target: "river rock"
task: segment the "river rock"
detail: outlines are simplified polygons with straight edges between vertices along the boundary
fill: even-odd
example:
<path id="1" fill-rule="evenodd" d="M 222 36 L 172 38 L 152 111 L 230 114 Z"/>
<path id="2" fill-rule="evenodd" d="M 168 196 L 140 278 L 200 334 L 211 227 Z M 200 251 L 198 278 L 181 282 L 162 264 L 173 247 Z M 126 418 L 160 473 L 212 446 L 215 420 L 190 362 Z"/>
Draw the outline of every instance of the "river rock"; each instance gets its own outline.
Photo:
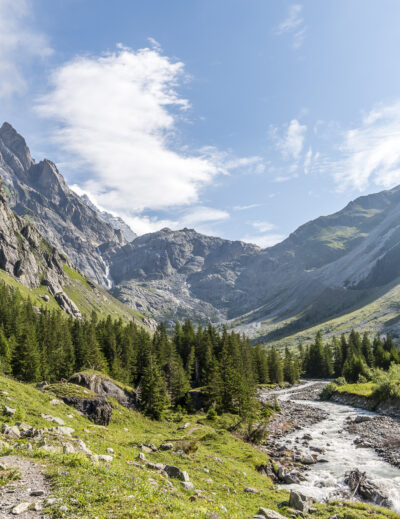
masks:
<path id="1" fill-rule="evenodd" d="M 295 509 L 296 510 L 306 513 L 308 513 L 309 509 L 312 505 L 312 498 L 301 493 L 296 491 L 291 491 L 290 496 L 289 502 L 289 506 Z"/>
<path id="2" fill-rule="evenodd" d="M 366 473 L 358 470 L 360 469 L 355 469 L 346 474 L 345 482 L 349 487 L 353 494 L 358 494 L 362 498 L 381 506 L 390 507 L 390 499 L 386 492 L 377 485 L 368 479 Z"/>
<path id="3" fill-rule="evenodd" d="M 359 415 L 355 417 L 353 421 L 355 423 L 361 423 L 369 421 L 373 419 L 373 417 L 368 415 Z"/>

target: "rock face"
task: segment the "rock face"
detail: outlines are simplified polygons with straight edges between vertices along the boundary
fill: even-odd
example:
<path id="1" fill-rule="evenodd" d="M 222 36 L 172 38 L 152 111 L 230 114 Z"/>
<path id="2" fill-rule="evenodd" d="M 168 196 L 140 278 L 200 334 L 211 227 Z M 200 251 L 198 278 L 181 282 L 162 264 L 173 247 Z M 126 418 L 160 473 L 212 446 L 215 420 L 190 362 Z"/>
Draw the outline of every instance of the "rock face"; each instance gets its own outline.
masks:
<path id="1" fill-rule="evenodd" d="M 174 321 L 188 316 L 200 321 L 230 319 L 249 335 L 256 334 L 267 342 L 329 319 L 343 311 L 362 306 L 393 288 L 400 278 L 400 186 L 391 190 L 359 198 L 337 213 L 317 219 L 302 226 L 280 244 L 263 250 L 255 246 L 201 235 L 193 230 L 172 231 L 167 229 L 139 237 L 123 247 L 111 249 L 105 253 L 115 284 L 112 294 L 137 310 L 151 315 L 157 319 Z M 289 319 L 292 323 L 280 327 L 279 323 Z M 395 321 L 391 328 L 397 330 Z"/>
<path id="2" fill-rule="evenodd" d="M 75 384 L 85 387 L 102 397 L 113 397 L 123 406 L 134 409 L 136 408 L 136 397 L 135 393 L 123 389 L 111 380 L 99 374 L 82 372 L 74 375 L 69 379 L 69 382 Z"/>
<path id="3" fill-rule="evenodd" d="M 38 163 L 33 160 L 24 139 L 8 123 L 4 123 L 0 129 L 0 174 L 7 187 L 10 207 L 18 214 L 22 216 L 28 215 L 46 239 L 61 252 L 65 253 L 73 263 L 89 277 L 104 286 L 108 286 L 107 270 L 98 248 L 101 246 L 106 247 L 121 246 L 126 242 L 120 230 L 115 230 L 108 224 L 102 220 L 67 185 L 54 163 L 46 159 Z"/>
<path id="4" fill-rule="evenodd" d="M 87 195 L 82 195 L 81 198 L 85 204 L 93 210 L 98 216 L 102 220 L 110 225 L 113 229 L 121 231 L 127 242 L 133 241 L 137 236 L 137 235 L 123 219 L 110 213 L 106 211 L 101 211 L 90 199 Z"/>
<path id="5" fill-rule="evenodd" d="M 41 285 L 47 286 L 49 292 L 56 300 L 62 309 L 67 313 L 75 317 L 81 317 L 79 309 L 63 290 L 63 286 L 68 282 L 63 270 L 63 262 L 68 262 L 43 237 L 34 226 L 15 214 L 8 206 L 4 189 L 0 186 L 0 268 L 15 277 L 24 285 L 31 288 L 37 288 Z"/>

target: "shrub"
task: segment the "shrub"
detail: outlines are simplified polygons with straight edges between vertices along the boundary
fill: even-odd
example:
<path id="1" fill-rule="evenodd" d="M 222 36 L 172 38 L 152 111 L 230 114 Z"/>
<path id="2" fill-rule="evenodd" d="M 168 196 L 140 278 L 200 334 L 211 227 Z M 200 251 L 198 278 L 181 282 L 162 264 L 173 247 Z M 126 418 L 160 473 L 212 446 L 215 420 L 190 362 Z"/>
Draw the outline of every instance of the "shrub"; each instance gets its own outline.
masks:
<path id="1" fill-rule="evenodd" d="M 214 401 L 208 410 L 207 415 L 207 419 L 215 421 L 218 415 L 216 409 L 216 404 Z"/>
<path id="2" fill-rule="evenodd" d="M 319 396 L 321 400 L 329 400 L 332 396 L 333 394 L 336 390 L 339 385 L 334 381 L 332 382 L 331 382 L 323 388 Z"/>
<path id="3" fill-rule="evenodd" d="M 379 403 L 390 398 L 400 398 L 400 365 L 392 364 L 387 373 L 381 370 L 377 370 L 374 376 L 375 381 L 377 385 L 372 395 Z"/>

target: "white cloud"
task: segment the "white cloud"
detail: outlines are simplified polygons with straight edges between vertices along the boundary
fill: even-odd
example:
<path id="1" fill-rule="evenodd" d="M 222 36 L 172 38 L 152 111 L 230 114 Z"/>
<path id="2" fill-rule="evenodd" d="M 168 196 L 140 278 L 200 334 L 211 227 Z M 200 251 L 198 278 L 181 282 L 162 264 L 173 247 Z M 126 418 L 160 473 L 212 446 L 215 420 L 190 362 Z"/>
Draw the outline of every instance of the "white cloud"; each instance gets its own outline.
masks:
<path id="1" fill-rule="evenodd" d="M 276 226 L 270 223 L 271 222 L 263 221 L 255 221 L 250 223 L 259 232 L 264 233 L 274 229 L 275 227 Z"/>
<path id="2" fill-rule="evenodd" d="M 30 0 L 0 0 L 0 97 L 7 97 L 13 94 L 26 92 L 27 86 L 27 81 L 24 76 L 23 69 L 25 65 L 36 58 L 43 58 L 50 55 L 52 51 L 44 35 L 39 33 L 29 27 L 33 9 Z"/>
<path id="3" fill-rule="evenodd" d="M 292 37 L 292 46 L 295 50 L 299 49 L 302 45 L 304 41 L 306 30 L 304 24 L 304 20 L 302 15 L 303 7 L 301 4 L 293 4 L 289 6 L 286 18 L 280 23 L 276 30 L 276 34 L 280 35 L 285 34 L 290 34 Z"/>
<path id="4" fill-rule="evenodd" d="M 263 235 L 247 235 L 240 240 L 245 241 L 243 242 L 255 244 L 262 248 L 270 247 L 280 242 L 285 239 L 285 236 L 281 234 L 267 234 Z"/>
<path id="5" fill-rule="evenodd" d="M 103 56 L 79 57 L 59 67 L 51 76 L 51 91 L 40 99 L 36 107 L 40 115 L 52 119 L 57 125 L 56 135 L 57 141 L 71 160 L 79 159 L 85 178 L 79 178 L 76 172 L 72 174 L 74 183 L 87 192 L 104 208 L 118 213 L 129 221 L 136 232 L 141 232 L 131 219 L 135 217 L 142 227 L 153 228 L 158 220 L 141 216 L 144 210 L 163 210 L 198 204 L 201 190 L 213 181 L 215 177 L 235 169 L 258 169 L 262 161 L 260 157 L 234 158 L 212 147 L 204 148 L 197 153 L 175 146 L 176 125 L 181 113 L 189 107 L 189 102 L 178 95 L 177 90 L 180 81 L 185 79 L 183 63 L 174 61 L 161 54 L 157 48 L 147 48 L 136 51 L 120 46 L 117 51 Z"/>
<path id="6" fill-rule="evenodd" d="M 377 107 L 369 112 L 363 119 L 359 127 L 349 130 L 345 132 L 340 150 L 343 154 L 342 158 L 333 163 L 334 175 L 339 190 L 344 190 L 348 188 L 353 188 L 363 191 L 370 183 L 387 188 L 392 187 L 400 183 L 400 101 L 390 105 Z"/>
<path id="7" fill-rule="evenodd" d="M 303 149 L 306 131 L 308 126 L 300 124 L 297 119 L 292 119 L 288 125 L 283 136 L 279 136 L 279 129 L 276 127 L 272 128 L 272 137 L 275 139 L 277 148 L 281 153 L 284 159 L 297 161 L 299 158 Z"/>

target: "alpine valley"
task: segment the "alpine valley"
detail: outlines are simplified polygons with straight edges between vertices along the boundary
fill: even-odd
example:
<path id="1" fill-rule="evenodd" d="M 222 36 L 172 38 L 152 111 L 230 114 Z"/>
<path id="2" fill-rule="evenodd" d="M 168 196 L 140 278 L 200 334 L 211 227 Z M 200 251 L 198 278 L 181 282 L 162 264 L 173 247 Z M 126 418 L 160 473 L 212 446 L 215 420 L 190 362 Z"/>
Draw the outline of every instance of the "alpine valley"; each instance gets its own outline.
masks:
<path id="1" fill-rule="evenodd" d="M 265 249 L 238 241 L 230 241 L 200 234 L 191 228 L 174 231 L 167 228 L 140 237 L 120 218 L 97 208 L 87 196 L 80 197 L 70 189 L 54 163 L 47 159 L 35 162 L 23 137 L 7 122 L 0 128 L 0 170 L 9 206 L 16 215 L 9 216 L 21 230 L 25 223 L 32 223 L 43 238 L 69 268 L 76 268 L 106 300 L 120 301 L 132 309 L 132 314 L 148 321 L 164 321 L 169 328 L 178 320 L 190 319 L 201 324 L 212 322 L 242 331 L 258 342 L 290 345 L 313 338 L 319 328 L 325 336 L 349 331 L 353 328 L 397 334 L 399 330 L 400 272 L 400 187 L 356 199 L 339 212 L 304 224 L 281 243 Z M 10 250 L 1 242 L 1 267 L 25 285 L 43 286 L 43 279 L 33 281 L 37 267 L 27 260 L 23 266 L 13 263 Z M 58 272 L 62 262 L 58 259 Z"/>

